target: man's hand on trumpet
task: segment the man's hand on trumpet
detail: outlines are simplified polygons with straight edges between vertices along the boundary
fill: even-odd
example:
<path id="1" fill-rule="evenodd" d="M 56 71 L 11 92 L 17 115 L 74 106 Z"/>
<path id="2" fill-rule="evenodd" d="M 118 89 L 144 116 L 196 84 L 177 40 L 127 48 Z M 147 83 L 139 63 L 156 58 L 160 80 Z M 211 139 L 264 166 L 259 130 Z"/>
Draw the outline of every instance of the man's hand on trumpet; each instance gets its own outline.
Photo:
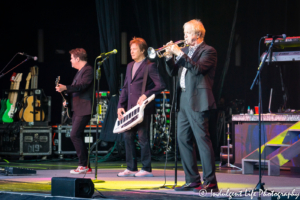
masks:
<path id="1" fill-rule="evenodd" d="M 177 56 L 182 52 L 181 49 L 177 44 L 173 43 L 173 41 L 168 42 L 165 46 L 169 46 L 166 48 L 166 53 L 170 55 L 174 54 L 175 55 Z"/>
<path id="2" fill-rule="evenodd" d="M 165 45 L 162 46 L 167 48 L 165 48 L 165 52 L 164 55 L 167 59 L 167 60 L 171 58 L 172 58 L 173 55 L 172 54 L 169 49 L 170 49 L 170 48 L 173 43 L 173 41 L 171 41 L 169 42 Z M 169 46 L 167 47 L 165 46 Z"/>

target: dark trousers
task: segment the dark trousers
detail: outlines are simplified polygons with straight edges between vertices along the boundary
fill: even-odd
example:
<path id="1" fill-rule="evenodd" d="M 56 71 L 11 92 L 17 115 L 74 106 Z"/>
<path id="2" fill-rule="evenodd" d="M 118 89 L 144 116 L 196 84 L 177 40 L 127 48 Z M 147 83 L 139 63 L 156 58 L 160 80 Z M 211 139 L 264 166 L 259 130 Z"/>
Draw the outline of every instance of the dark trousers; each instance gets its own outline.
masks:
<path id="1" fill-rule="evenodd" d="M 180 152 L 182 164 L 184 169 L 186 182 L 188 183 L 195 182 L 201 182 L 201 178 L 198 170 L 195 150 L 197 150 L 193 148 L 193 143 L 196 142 L 195 148 L 198 147 L 200 155 L 203 172 L 203 181 L 208 181 L 212 183 L 216 183 L 214 154 L 211 141 L 210 136 L 208 129 L 209 123 L 209 111 L 199 112 L 194 112 L 189 104 L 190 99 L 187 97 L 186 92 L 181 92 L 180 103 L 180 110 L 178 114 L 178 121 L 177 125 L 178 129 L 178 144 Z"/>
<path id="2" fill-rule="evenodd" d="M 79 161 L 78 165 L 81 166 L 86 166 L 90 167 L 90 163 L 86 163 L 88 162 L 88 152 L 84 142 L 84 130 L 86 126 L 89 122 L 91 118 L 91 116 L 89 115 L 82 116 L 78 116 L 74 113 L 73 112 L 72 121 L 72 130 L 70 134 L 71 139 L 75 148 Z"/>
<path id="3" fill-rule="evenodd" d="M 136 148 L 135 137 L 136 139 L 136 134 L 138 134 L 140 149 L 141 147 L 141 156 L 142 170 L 144 170 L 150 172 L 152 171 L 151 164 L 151 159 L 150 138 L 150 134 L 149 136 L 150 129 L 151 115 L 145 115 L 144 118 L 143 122 L 142 122 L 133 128 L 125 132 L 124 135 L 125 142 L 126 156 L 127 169 L 131 171 L 137 171 L 137 165 Z"/>

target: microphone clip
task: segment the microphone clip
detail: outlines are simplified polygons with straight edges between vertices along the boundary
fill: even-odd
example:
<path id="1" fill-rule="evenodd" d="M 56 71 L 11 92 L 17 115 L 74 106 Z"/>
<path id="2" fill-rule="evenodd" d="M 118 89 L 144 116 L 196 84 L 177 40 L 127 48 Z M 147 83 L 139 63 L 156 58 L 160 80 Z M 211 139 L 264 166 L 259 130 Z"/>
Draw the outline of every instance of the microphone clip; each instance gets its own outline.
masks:
<path id="1" fill-rule="evenodd" d="M 101 57 L 105 56 L 106 53 L 101 53 L 100 56 L 96 57 L 99 58 L 103 58 Z"/>
<path id="2" fill-rule="evenodd" d="M 110 57 L 108 56 L 107 56 L 102 60 L 97 62 L 98 66 L 101 66 L 104 62 L 106 60 Z M 98 56 L 101 58 L 100 56 L 102 55 Z M 104 52 L 104 54 L 105 54 L 105 53 Z"/>

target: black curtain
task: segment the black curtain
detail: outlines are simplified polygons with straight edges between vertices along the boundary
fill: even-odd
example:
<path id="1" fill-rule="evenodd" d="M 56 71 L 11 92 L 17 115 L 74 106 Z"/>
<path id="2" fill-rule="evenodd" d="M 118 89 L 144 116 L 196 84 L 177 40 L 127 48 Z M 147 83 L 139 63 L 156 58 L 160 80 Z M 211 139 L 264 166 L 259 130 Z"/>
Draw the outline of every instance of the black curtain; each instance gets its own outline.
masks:
<path id="1" fill-rule="evenodd" d="M 156 0 L 146 1 L 132 0 L 132 7 L 137 20 L 138 29 L 135 30 L 135 34 L 138 34 L 146 40 L 149 46 L 156 48 L 161 47 L 171 40 L 174 42 L 184 39 L 183 28 L 184 23 L 193 19 L 200 19 L 203 23 L 206 29 L 205 42 L 210 45 L 216 48 L 218 53 L 221 50 L 226 52 L 230 34 L 231 23 L 234 15 L 235 1 L 210 1 L 188 0 L 184 1 L 178 0 Z M 172 79 L 166 74 L 163 59 L 159 59 L 159 71 L 165 78 L 167 84 L 167 88 L 172 92 Z M 218 59 L 225 60 L 226 53 L 218 56 Z M 215 86 L 218 84 L 219 78 L 215 78 Z M 218 70 L 216 77 L 220 75 L 222 70 Z M 222 35 L 220 35 L 220 30 L 222 30 Z M 224 44 L 224 39 L 228 40 Z M 227 27 L 227 29 L 223 29 L 223 27 Z"/>
<path id="2" fill-rule="evenodd" d="M 106 52 L 111 51 L 114 49 L 120 50 L 120 44 L 119 21 L 119 0 L 96 0 L 96 4 L 98 23 L 99 32 L 100 40 L 100 52 Z M 113 134 L 113 130 L 115 122 L 117 118 L 117 106 L 119 99 L 119 91 L 118 87 L 119 83 L 119 77 L 120 57 L 120 53 L 110 56 L 103 64 L 105 74 L 109 87 L 110 95 L 110 99 L 104 122 L 100 136 L 100 139 L 108 142 L 121 141 L 124 136 L 121 134 Z"/>
<path id="3" fill-rule="evenodd" d="M 203 4 L 202 1 L 192 1 L 196 6 L 185 6 L 192 2 L 191 0 L 186 1 L 174 0 L 163 0 L 165 1 L 158 0 L 146 1 L 132 0 L 134 14 L 137 20 L 138 29 L 134 31 L 138 34 L 139 31 L 139 36 L 145 39 L 148 45 L 156 49 L 162 46 L 171 40 L 174 42 L 184 39 L 183 28 L 183 24 L 191 19 L 196 18 L 201 18 L 201 16 L 195 14 L 198 13 L 202 13 Z M 159 71 L 163 76 L 169 90 L 172 91 L 173 84 L 172 82 L 172 78 L 167 75 L 164 64 L 164 59 L 155 60 L 158 64 Z"/>

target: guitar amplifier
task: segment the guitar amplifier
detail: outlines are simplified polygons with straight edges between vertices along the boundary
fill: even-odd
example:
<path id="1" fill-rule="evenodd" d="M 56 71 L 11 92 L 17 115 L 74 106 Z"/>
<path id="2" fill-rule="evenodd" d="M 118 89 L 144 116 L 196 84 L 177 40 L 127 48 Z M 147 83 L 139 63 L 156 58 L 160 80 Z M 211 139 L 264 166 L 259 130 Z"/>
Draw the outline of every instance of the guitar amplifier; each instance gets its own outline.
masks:
<path id="1" fill-rule="evenodd" d="M 52 127 L 48 126 L 17 126 L 15 127 L 7 127 L 0 136 L 0 155 L 19 155 L 24 156 L 43 155 L 41 156 L 48 155 L 52 155 Z"/>
<path id="2" fill-rule="evenodd" d="M 71 140 L 70 135 L 72 128 L 72 126 L 68 125 L 60 125 L 58 126 L 53 126 L 53 142 L 52 140 L 53 148 L 53 153 L 61 156 L 65 154 L 68 155 L 76 154 L 76 152 L 73 144 Z M 96 138 L 96 126 L 92 124 L 91 131 L 91 137 L 89 137 L 90 127 L 91 126 L 87 125 L 84 131 L 85 136 L 84 139 L 85 145 L 88 150 L 90 144 L 91 149 L 94 144 L 95 146 Z M 115 144 L 112 142 L 108 142 L 100 141 L 98 144 L 98 154 L 106 154 L 110 151 L 108 150 Z M 98 129 L 99 137 L 101 133 L 101 126 L 99 126 Z M 93 148 L 93 153 L 95 153 L 95 151 L 96 147 Z"/>

